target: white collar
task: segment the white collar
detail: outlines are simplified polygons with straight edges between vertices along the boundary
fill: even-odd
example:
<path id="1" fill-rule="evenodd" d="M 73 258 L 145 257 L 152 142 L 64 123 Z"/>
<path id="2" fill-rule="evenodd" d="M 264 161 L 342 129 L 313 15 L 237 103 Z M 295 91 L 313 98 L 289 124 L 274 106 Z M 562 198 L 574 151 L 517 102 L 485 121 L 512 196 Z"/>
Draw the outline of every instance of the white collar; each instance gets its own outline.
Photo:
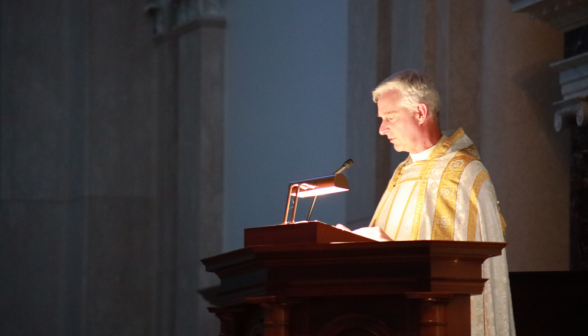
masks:
<path id="1" fill-rule="evenodd" d="M 434 150 L 435 146 L 435 145 L 428 149 L 419 153 L 410 153 L 413 163 L 414 162 L 427 160 L 432 151 Z"/>

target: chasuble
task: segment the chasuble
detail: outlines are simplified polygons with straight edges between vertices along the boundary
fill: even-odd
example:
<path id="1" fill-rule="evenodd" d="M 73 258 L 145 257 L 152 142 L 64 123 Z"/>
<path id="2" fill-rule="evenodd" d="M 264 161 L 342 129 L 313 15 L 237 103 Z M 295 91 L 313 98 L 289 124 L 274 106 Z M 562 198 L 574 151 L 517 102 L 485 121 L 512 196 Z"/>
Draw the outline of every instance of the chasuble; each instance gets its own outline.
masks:
<path id="1" fill-rule="evenodd" d="M 452 134 L 444 135 L 435 146 L 424 152 L 416 155 L 411 154 L 395 171 L 371 221 L 370 226 L 378 226 L 394 240 L 439 240 L 504 242 L 505 223 L 499 211 L 495 191 L 487 171 L 481 162 L 478 152 L 474 144 L 461 128 Z M 472 335 L 515 335 L 514 324 L 505 249 L 500 256 L 490 258 L 483 263 L 482 276 L 488 279 L 482 295 L 471 296 L 471 313 Z"/>

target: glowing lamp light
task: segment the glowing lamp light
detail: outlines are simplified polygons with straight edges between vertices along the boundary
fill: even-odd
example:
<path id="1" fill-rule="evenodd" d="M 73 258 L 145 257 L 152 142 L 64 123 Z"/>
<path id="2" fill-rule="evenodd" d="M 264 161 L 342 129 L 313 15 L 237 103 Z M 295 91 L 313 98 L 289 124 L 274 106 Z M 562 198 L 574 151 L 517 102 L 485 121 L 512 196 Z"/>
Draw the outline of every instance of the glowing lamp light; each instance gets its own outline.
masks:
<path id="1" fill-rule="evenodd" d="M 295 197 L 292 215 L 290 223 L 294 223 L 298 200 L 298 198 L 304 198 L 348 191 L 349 189 L 347 180 L 345 176 L 341 174 L 336 174 L 305 180 L 290 182 L 289 188 L 285 214 L 283 224 L 288 224 L 287 220 L 291 198 L 293 196 Z"/>
<path id="2" fill-rule="evenodd" d="M 326 187 L 321 189 L 317 189 L 305 191 L 300 191 L 298 197 L 300 198 L 304 198 L 309 197 L 318 196 L 335 193 L 348 191 L 348 189 L 334 186 L 330 186 L 332 187 Z M 291 196 L 296 196 L 296 194 L 292 192 Z"/>

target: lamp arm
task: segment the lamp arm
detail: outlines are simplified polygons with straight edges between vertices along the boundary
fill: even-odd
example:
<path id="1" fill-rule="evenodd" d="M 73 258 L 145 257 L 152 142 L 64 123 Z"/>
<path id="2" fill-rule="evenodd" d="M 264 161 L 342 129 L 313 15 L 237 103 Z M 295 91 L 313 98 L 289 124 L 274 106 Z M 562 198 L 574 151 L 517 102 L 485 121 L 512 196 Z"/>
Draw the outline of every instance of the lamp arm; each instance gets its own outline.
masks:
<path id="1" fill-rule="evenodd" d="M 296 195 L 294 201 L 293 212 L 292 210 L 291 224 L 295 223 L 295 218 L 297 207 L 301 185 L 296 184 Z"/>
<path id="2" fill-rule="evenodd" d="M 307 221 L 310 221 L 310 218 L 312 213 L 318 196 L 314 196 L 314 198 L 307 217 Z"/>
<path id="3" fill-rule="evenodd" d="M 289 206 L 290 208 L 291 195 L 292 191 L 295 186 L 298 186 L 298 184 L 291 184 L 288 191 L 288 194 L 286 206 L 283 224 L 287 224 L 288 223 L 287 219 L 288 219 Z M 295 209 L 294 210 L 295 212 Z"/>

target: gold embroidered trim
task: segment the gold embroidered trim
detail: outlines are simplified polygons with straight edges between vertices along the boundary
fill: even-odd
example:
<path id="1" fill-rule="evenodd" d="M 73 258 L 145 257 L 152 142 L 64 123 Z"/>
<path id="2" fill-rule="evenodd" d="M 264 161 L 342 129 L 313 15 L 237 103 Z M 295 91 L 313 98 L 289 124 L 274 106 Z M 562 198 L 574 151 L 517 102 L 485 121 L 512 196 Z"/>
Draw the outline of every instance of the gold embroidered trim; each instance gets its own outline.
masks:
<path id="1" fill-rule="evenodd" d="M 500 211 L 499 210 L 499 214 L 501 222 L 502 227 L 503 237 L 505 237 L 506 223 Z"/>
<path id="2" fill-rule="evenodd" d="M 497 208 L 500 218 L 502 228 L 503 236 L 504 237 L 505 237 L 506 223 L 498 205 L 499 205 L 499 202 L 497 200 Z"/>
<path id="3" fill-rule="evenodd" d="M 406 166 L 406 168 L 408 168 L 412 166 L 424 165 L 426 163 L 426 159 L 425 161 L 418 161 L 411 163 Z"/>
<path id="4" fill-rule="evenodd" d="M 431 171 L 438 160 L 440 158 L 464 135 L 464 129 L 460 128 L 448 138 L 444 136 L 440 139 L 434 150 L 429 157 L 419 176 L 420 182 L 418 198 L 413 223 L 413 229 L 411 235 L 411 240 L 418 240 L 421 228 L 422 216 L 425 200 L 425 194 L 427 182 Z"/>
<path id="5" fill-rule="evenodd" d="M 413 177 L 415 178 L 410 178 L 404 179 L 398 182 L 398 184 L 402 184 L 403 183 L 413 181 L 420 181 L 419 177 Z"/>
<path id="6" fill-rule="evenodd" d="M 426 187 L 427 180 L 419 182 L 419 191 L 416 208 L 415 209 L 415 215 L 413 221 L 413 226 L 411 234 L 411 240 L 418 240 L 420 232 L 421 227 L 421 223 L 422 213 L 424 206 L 424 194 Z"/>
<path id="7" fill-rule="evenodd" d="M 470 196 L 469 215 L 468 219 L 467 240 L 470 241 L 475 241 L 476 235 L 477 226 L 478 208 L 478 199 L 481 188 L 483 184 L 489 177 L 488 172 L 484 170 L 477 175 L 472 188 Z"/>
<path id="8" fill-rule="evenodd" d="M 376 224 L 376 222 L 380 215 L 387 200 L 388 199 L 393 188 L 396 183 L 396 181 L 402 174 L 403 169 L 406 164 L 410 162 L 410 155 L 406 160 L 401 163 L 396 169 L 388 185 L 385 193 L 388 193 L 385 201 L 382 197 L 376 209 L 375 215 L 373 216 L 371 221 L 368 227 L 374 227 Z"/>
<path id="9" fill-rule="evenodd" d="M 385 233 L 386 231 L 389 220 L 389 218 L 392 212 L 395 199 L 399 192 L 400 188 L 396 188 L 396 191 L 393 198 L 389 208 L 388 215 L 387 214 L 386 219 L 383 230 Z"/>
<path id="10" fill-rule="evenodd" d="M 407 209 L 410 203 L 415 189 L 418 184 L 419 183 L 414 183 L 413 187 L 410 194 L 408 198 L 404 209 L 399 222 L 397 230 L 395 235 L 394 240 L 397 240 L 397 235 L 398 237 L 400 227 L 402 226 L 403 220 L 404 217 Z"/>
<path id="11" fill-rule="evenodd" d="M 447 165 L 442 175 L 438 189 L 436 204 L 433 223 L 431 240 L 453 240 L 458 186 L 465 167 L 470 163 L 477 159 L 469 153 L 476 148 L 474 144 L 457 152 Z"/>
<path id="12" fill-rule="evenodd" d="M 400 164 L 398 168 L 396 169 L 394 174 L 387 188 L 387 190 L 391 191 L 396 185 L 397 182 L 404 172 L 405 168 L 409 165 L 413 163 L 410 156 L 408 156 L 408 158 Z"/>
<path id="13" fill-rule="evenodd" d="M 372 218 L 371 223 L 370 221 L 369 227 L 372 227 L 376 225 L 377 220 L 379 217 L 383 209 L 383 208 L 387 201 L 390 196 L 391 191 L 388 191 L 388 190 L 384 193 L 387 194 L 386 199 L 382 198 L 379 203 L 375 214 Z M 389 185 L 391 182 L 390 180 L 390 182 Z"/>

